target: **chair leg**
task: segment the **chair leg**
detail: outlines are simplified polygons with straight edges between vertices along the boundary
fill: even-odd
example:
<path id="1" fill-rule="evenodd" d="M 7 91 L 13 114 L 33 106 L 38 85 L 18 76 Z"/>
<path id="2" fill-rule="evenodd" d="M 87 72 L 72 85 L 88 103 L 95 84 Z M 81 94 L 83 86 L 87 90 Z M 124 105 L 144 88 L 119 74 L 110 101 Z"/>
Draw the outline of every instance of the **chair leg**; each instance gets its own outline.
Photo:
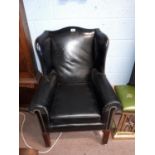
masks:
<path id="1" fill-rule="evenodd" d="M 39 120 L 42 132 L 42 134 L 45 144 L 46 147 L 50 147 L 51 145 L 50 135 L 48 131 L 47 133 L 47 131 L 44 124 L 41 114 L 38 112 L 36 112 L 37 115 Z"/>
<path id="2" fill-rule="evenodd" d="M 110 130 L 103 130 L 102 145 L 103 144 L 107 144 L 108 142 L 109 137 L 110 133 Z"/>
<path id="3" fill-rule="evenodd" d="M 50 134 L 48 132 L 44 132 L 42 133 L 45 144 L 46 147 L 50 147 L 51 145 Z"/>

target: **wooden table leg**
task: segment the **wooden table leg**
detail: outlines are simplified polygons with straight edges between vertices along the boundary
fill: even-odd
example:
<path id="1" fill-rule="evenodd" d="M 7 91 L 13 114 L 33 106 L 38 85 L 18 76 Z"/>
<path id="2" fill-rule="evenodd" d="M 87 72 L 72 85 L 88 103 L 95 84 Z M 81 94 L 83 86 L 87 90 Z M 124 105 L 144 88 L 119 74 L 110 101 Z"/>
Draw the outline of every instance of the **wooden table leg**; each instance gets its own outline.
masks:
<path id="1" fill-rule="evenodd" d="M 117 126 L 117 130 L 120 131 L 121 130 L 124 118 L 124 114 L 122 113 Z"/>

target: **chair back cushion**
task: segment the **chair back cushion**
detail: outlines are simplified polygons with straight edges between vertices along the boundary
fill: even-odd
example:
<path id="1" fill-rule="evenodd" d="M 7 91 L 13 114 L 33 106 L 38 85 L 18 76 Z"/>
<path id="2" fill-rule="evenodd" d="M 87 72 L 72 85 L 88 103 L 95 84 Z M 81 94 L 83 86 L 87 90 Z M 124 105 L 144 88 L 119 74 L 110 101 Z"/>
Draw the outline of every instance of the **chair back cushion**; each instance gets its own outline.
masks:
<path id="1" fill-rule="evenodd" d="M 58 31 L 54 33 L 53 34 L 51 38 L 52 48 L 53 52 L 52 50 L 53 65 L 57 72 L 62 82 L 84 82 L 87 78 L 91 68 L 93 67 L 93 58 L 92 54 L 93 50 L 93 45 L 94 31 L 84 31 L 81 29 L 72 28 L 64 31 Z"/>
<path id="2" fill-rule="evenodd" d="M 42 63 L 44 63 L 44 67 L 42 64 L 44 74 L 48 74 L 51 70 L 52 68 L 56 71 L 59 77 L 59 80 L 66 83 L 71 82 L 79 83 L 80 82 L 85 82 L 88 80 L 88 76 L 90 73 L 92 68 L 95 67 L 95 62 L 96 64 L 98 63 L 94 61 L 97 60 L 99 64 L 99 68 L 100 66 L 101 68 L 100 61 L 101 58 L 104 63 L 105 60 L 99 55 L 95 53 L 95 49 L 99 50 L 101 49 L 102 50 L 102 47 L 97 48 L 95 44 L 96 43 L 95 38 L 95 33 L 97 29 L 86 29 L 78 27 L 69 27 L 54 31 L 46 31 L 40 38 L 40 45 L 43 52 L 40 52 L 40 58 L 42 59 Z M 103 50 L 105 51 L 101 51 L 101 55 L 105 57 L 105 53 L 106 53 L 105 49 Z M 105 42 L 105 40 L 102 41 Z M 95 57 L 97 56 L 98 58 Z"/>

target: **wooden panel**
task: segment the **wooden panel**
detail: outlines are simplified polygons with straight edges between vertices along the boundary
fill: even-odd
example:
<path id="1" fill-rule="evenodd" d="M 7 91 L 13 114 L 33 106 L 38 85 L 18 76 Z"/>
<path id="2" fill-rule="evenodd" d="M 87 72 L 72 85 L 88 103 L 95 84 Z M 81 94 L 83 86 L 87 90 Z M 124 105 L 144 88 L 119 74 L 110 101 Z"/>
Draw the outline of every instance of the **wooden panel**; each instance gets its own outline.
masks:
<path id="1" fill-rule="evenodd" d="M 26 110 L 27 112 L 28 108 L 28 107 L 36 90 L 36 88 L 28 88 L 20 87 L 19 90 L 19 102 L 20 110 Z"/>
<path id="2" fill-rule="evenodd" d="M 20 71 L 19 76 L 20 76 L 19 79 L 20 87 L 34 87 L 35 84 L 37 84 L 37 80 L 35 72 L 36 64 L 34 62 L 34 58 L 33 49 L 32 47 L 30 35 L 26 18 L 23 2 L 22 0 L 19 1 L 20 6 L 19 13 L 19 73 Z"/>
<path id="3" fill-rule="evenodd" d="M 18 60 L 20 60 L 19 65 L 20 72 L 33 72 L 33 70 L 31 68 L 32 64 L 30 63 L 32 63 L 30 58 L 31 56 L 30 54 L 31 50 L 29 45 L 28 44 L 25 34 L 24 29 L 22 24 L 22 20 L 20 17 L 19 26 L 19 33 L 20 31 L 19 36 L 19 55 L 20 59 Z"/>

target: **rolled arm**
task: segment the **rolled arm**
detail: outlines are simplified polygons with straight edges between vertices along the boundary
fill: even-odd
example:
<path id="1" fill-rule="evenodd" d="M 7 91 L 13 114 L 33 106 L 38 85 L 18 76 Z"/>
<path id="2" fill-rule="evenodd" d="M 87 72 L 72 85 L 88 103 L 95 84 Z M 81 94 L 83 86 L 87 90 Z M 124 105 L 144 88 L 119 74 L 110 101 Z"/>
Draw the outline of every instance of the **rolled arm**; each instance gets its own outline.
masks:
<path id="1" fill-rule="evenodd" d="M 49 115 L 48 114 L 48 107 L 51 102 L 50 102 L 54 93 L 55 87 L 56 87 L 57 77 L 55 72 L 51 72 L 48 76 L 45 76 L 42 78 L 38 88 L 33 97 L 31 103 L 29 107 L 29 111 L 32 112 L 38 111 L 42 113 L 43 114 Z"/>
<path id="2" fill-rule="evenodd" d="M 107 79 L 105 75 L 100 72 L 99 72 L 95 69 L 93 69 L 91 78 L 92 80 L 93 86 L 95 90 L 96 94 L 100 100 L 100 102 L 102 109 L 102 121 L 106 123 L 106 128 L 109 129 L 110 129 L 110 126 L 114 111 L 120 109 L 120 103 L 115 94 L 115 93 Z"/>
<path id="3" fill-rule="evenodd" d="M 119 106 L 120 104 L 119 100 L 117 98 L 117 96 L 116 96 L 114 91 L 106 77 L 105 74 L 103 74 L 97 71 L 98 70 L 93 70 L 92 73 L 92 79 L 93 85 L 97 94 L 99 95 L 97 96 L 100 96 L 102 106 L 105 107 L 112 105 L 114 105 Z"/>

